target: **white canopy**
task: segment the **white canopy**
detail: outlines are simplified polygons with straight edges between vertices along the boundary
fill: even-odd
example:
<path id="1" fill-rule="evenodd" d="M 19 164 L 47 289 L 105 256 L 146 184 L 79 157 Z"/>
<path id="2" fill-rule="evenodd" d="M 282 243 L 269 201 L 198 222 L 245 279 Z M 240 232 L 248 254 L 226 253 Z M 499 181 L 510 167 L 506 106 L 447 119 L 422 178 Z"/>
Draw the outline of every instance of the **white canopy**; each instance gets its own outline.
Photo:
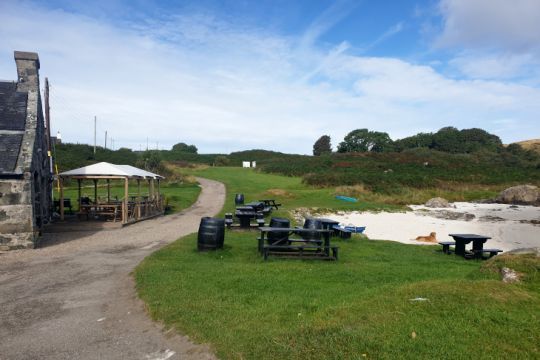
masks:
<path id="1" fill-rule="evenodd" d="M 105 162 L 101 162 L 95 164 L 64 172 L 59 174 L 60 177 L 91 176 L 101 176 L 105 177 L 110 176 L 117 176 L 131 178 L 158 179 L 163 179 L 164 177 L 154 173 L 128 165 L 117 165 Z"/>

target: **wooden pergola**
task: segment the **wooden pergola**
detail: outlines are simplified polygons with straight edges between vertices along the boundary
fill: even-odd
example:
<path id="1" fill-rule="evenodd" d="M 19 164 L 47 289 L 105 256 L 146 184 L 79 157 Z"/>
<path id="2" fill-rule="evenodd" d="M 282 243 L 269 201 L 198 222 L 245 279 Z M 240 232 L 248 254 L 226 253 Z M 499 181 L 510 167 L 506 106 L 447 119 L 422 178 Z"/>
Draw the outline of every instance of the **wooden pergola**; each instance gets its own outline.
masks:
<path id="1" fill-rule="evenodd" d="M 66 179 L 76 179 L 78 184 L 78 192 L 79 216 L 90 216 L 111 218 L 115 221 L 121 219 L 122 225 L 164 214 L 163 198 L 160 192 L 160 180 L 165 179 L 161 176 L 129 165 L 117 165 L 105 162 L 99 163 L 60 173 L 58 177 L 60 188 L 59 195 L 60 217 L 63 221 L 65 215 L 64 202 L 64 183 Z M 111 180 L 124 181 L 124 196 L 121 200 L 111 198 Z M 82 198 L 81 188 L 83 180 L 92 180 L 94 185 L 94 198 L 92 203 L 89 198 Z M 100 201 L 98 197 L 98 181 L 107 181 L 107 196 L 106 201 Z M 137 184 L 137 196 L 129 196 L 129 180 L 135 180 Z M 141 181 L 148 181 L 148 196 L 143 197 L 141 193 Z"/>

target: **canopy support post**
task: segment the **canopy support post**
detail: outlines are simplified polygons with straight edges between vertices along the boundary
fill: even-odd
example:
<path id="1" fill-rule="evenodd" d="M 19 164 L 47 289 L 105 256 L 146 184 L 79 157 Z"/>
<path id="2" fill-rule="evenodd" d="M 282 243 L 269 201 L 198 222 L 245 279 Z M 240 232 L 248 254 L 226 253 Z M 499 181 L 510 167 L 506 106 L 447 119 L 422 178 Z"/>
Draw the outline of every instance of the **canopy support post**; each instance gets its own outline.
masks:
<path id="1" fill-rule="evenodd" d="M 60 209 L 60 218 L 63 222 L 64 218 L 64 185 L 63 180 L 60 176 L 58 179 L 60 186 L 60 195 L 59 193 L 60 201 L 59 205 Z"/>
<path id="2" fill-rule="evenodd" d="M 98 203 L 97 191 L 97 187 L 98 179 L 95 179 L 93 180 L 94 184 L 94 204 L 97 205 Z"/>
<path id="3" fill-rule="evenodd" d="M 162 206 L 161 196 L 160 191 L 160 180 L 158 177 L 157 182 L 157 194 L 158 208 L 161 213 L 163 211 Z"/>
<path id="4" fill-rule="evenodd" d="M 110 194 L 111 196 L 110 189 L 110 179 L 107 179 L 107 203 L 110 203 Z"/>
<path id="5" fill-rule="evenodd" d="M 81 211 L 81 207 L 82 203 L 81 196 L 82 195 L 81 193 L 82 179 L 77 179 L 78 185 L 78 208 L 79 214 Z"/>
<path id="6" fill-rule="evenodd" d="M 140 179 L 137 179 L 138 194 L 137 207 L 137 219 L 138 221 L 141 217 L 141 188 Z"/>
<path id="7" fill-rule="evenodd" d="M 125 224 L 127 223 L 128 217 L 128 199 L 129 191 L 128 193 L 129 184 L 129 180 L 126 176 L 124 184 L 124 199 L 123 204 L 122 219 L 122 223 Z"/>

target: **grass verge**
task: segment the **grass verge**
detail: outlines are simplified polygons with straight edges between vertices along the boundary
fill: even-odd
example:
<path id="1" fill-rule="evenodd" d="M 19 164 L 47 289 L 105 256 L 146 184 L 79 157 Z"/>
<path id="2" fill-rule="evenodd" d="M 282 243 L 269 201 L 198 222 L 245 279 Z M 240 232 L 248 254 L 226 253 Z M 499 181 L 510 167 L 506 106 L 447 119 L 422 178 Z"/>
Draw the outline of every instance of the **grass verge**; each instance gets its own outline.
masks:
<path id="1" fill-rule="evenodd" d="M 496 258 L 484 263 L 445 255 L 431 246 L 415 246 L 386 241 L 371 241 L 357 236 L 350 241 L 333 240 L 340 248 L 340 260 L 336 262 L 304 261 L 272 259 L 265 263 L 257 252 L 257 232 L 226 231 L 225 249 L 216 252 L 200 253 L 196 251 L 196 233 L 188 236 L 158 251 L 143 261 L 135 271 L 138 294 L 146 303 L 152 317 L 199 342 L 210 344 L 221 359 L 265 359 L 450 358 L 533 358 L 538 356 L 540 337 L 540 296 L 539 261 L 524 256 L 502 261 Z M 225 182 L 228 193 L 224 212 L 234 209 L 234 193 L 244 193 L 248 201 L 269 197 L 275 198 L 284 204 L 284 211 L 300 207 L 313 207 L 350 210 L 397 209 L 402 207 L 372 202 L 362 197 L 359 203 L 343 203 L 334 198 L 335 189 L 312 188 L 301 183 L 300 178 L 261 174 L 248 169 L 230 168 L 191 169 L 192 174 Z M 500 281 L 499 268 L 510 265 L 526 275 L 522 284 L 505 284 Z"/>
<path id="2" fill-rule="evenodd" d="M 513 285 L 501 283 L 498 272 L 480 262 L 444 255 L 431 246 L 416 246 L 354 238 L 350 241 L 335 240 L 340 247 L 340 260 L 336 262 L 301 261 L 273 259 L 265 263 L 256 251 L 256 232 L 235 232 L 227 231 L 225 250 L 208 253 L 196 252 L 196 236 L 192 235 L 174 243 L 145 259 L 135 271 L 138 293 L 147 304 L 152 317 L 188 335 L 196 341 L 211 344 L 219 357 L 226 359 L 285 359 L 420 358 L 533 358 L 538 355 L 540 340 L 540 282 L 537 276 L 528 277 L 524 284 Z M 531 269 L 530 259 L 520 269 Z M 531 267 L 538 271 L 538 261 Z M 424 301 L 410 300 L 417 298 L 428 299 Z"/>

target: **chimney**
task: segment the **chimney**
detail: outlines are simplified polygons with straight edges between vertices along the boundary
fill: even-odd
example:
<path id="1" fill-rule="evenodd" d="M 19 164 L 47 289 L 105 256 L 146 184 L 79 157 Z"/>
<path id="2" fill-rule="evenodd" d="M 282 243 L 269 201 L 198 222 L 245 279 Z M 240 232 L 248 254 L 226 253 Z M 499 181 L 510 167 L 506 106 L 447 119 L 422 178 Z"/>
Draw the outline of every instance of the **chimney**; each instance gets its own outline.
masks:
<path id="1" fill-rule="evenodd" d="M 18 76 L 17 90 L 27 92 L 30 90 L 34 90 L 39 89 L 39 72 L 40 64 L 38 54 L 33 52 L 29 52 L 15 51 L 14 56 L 16 64 Z"/>

